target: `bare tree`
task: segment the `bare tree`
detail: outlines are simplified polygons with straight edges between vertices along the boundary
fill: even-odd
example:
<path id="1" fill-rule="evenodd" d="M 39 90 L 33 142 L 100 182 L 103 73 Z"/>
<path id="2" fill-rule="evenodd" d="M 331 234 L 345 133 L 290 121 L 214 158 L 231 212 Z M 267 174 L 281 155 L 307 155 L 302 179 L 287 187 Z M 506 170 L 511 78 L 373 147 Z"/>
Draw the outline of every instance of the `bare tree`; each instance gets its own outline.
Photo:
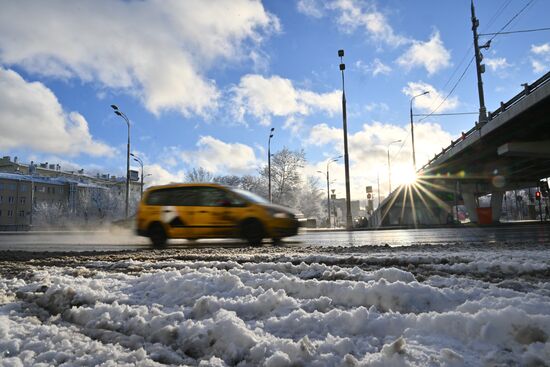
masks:
<path id="1" fill-rule="evenodd" d="M 200 167 L 197 169 L 194 168 L 186 174 L 186 178 L 187 182 L 192 182 L 196 183 L 203 182 L 212 182 L 214 178 L 213 174 L 202 167 Z"/>
<path id="2" fill-rule="evenodd" d="M 297 208 L 305 217 L 309 218 L 313 218 L 320 219 L 321 215 L 321 204 L 323 201 L 323 192 L 319 188 L 319 178 L 308 175 L 306 183 L 303 184 L 297 194 Z"/>
<path id="3" fill-rule="evenodd" d="M 51 203 L 45 201 L 33 204 L 33 212 L 34 224 L 38 226 L 59 226 L 59 223 L 65 223 L 68 215 L 68 209 L 66 203 L 60 201 L 58 202 L 49 202 Z"/>
<path id="4" fill-rule="evenodd" d="M 267 199 L 268 194 L 267 181 L 261 176 L 244 175 L 241 180 L 240 188 L 250 191 L 259 195 Z"/>
<path id="5" fill-rule="evenodd" d="M 294 206 L 296 202 L 296 194 L 300 187 L 301 183 L 301 170 L 304 166 L 306 162 L 305 153 L 303 150 L 293 151 L 285 147 L 283 149 L 274 154 L 271 160 L 271 171 L 272 193 L 273 201 L 277 203 L 289 206 Z M 268 167 L 266 166 L 260 172 L 264 179 L 268 180 Z"/>
<path id="6" fill-rule="evenodd" d="M 234 175 L 224 175 L 220 176 L 215 176 L 212 181 L 223 185 L 234 187 L 239 187 L 241 186 L 242 178 L 238 176 Z"/>

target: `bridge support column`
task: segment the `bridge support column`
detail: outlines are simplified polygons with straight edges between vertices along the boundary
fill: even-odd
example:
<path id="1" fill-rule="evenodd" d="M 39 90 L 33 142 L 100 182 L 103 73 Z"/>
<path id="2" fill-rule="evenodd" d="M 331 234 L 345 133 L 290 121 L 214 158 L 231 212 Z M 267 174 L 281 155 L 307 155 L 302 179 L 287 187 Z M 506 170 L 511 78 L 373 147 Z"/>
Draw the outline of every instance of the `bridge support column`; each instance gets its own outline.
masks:
<path id="1" fill-rule="evenodd" d="M 464 203 L 465 206 L 469 214 L 470 221 L 474 223 L 478 223 L 477 206 L 478 208 L 476 197 L 474 193 L 472 192 L 463 192 L 462 195 Z"/>
<path id="2" fill-rule="evenodd" d="M 502 209 L 502 204 L 504 192 L 502 191 L 495 191 L 491 193 L 491 199 L 490 204 L 491 202 L 492 216 L 492 223 L 496 223 L 500 222 L 500 218 Z"/>

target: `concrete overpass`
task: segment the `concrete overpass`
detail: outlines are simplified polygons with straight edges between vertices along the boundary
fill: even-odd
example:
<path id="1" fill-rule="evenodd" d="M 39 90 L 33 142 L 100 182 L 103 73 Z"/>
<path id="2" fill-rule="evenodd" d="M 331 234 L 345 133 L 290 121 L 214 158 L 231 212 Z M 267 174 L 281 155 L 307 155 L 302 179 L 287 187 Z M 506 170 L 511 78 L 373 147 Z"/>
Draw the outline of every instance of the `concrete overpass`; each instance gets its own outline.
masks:
<path id="1" fill-rule="evenodd" d="M 387 225 L 444 224 L 454 204 L 464 203 L 473 222 L 479 222 L 478 213 L 490 216 L 490 221 L 499 221 L 504 191 L 538 186 L 539 180 L 550 176 L 550 72 L 530 84 L 525 84 L 523 90 L 507 102 L 502 102 L 498 109 L 488 114 L 488 123 L 480 124 L 476 122 L 475 126 L 437 154 L 418 171 L 419 179 L 417 185 L 410 187 L 399 187 L 383 202 L 374 214 L 371 221 L 373 226 Z M 479 210 L 478 197 L 491 193 L 491 210 Z"/>

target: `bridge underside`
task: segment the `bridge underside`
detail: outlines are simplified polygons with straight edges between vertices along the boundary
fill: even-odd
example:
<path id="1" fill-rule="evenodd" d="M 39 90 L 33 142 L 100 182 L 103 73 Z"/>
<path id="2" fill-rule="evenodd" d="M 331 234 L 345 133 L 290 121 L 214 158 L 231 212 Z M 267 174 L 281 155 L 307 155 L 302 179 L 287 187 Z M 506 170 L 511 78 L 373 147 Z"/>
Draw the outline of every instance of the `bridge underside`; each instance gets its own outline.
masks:
<path id="1" fill-rule="evenodd" d="M 400 187 L 384 201 L 373 219 L 374 225 L 446 224 L 452 217 L 452 208 L 458 205 L 465 205 L 473 222 L 481 222 L 478 197 L 491 194 L 491 207 L 490 221 L 499 221 L 503 195 L 507 191 L 539 186 L 539 180 L 550 177 L 550 82 L 538 85 L 536 90 L 531 92 L 527 90 L 521 98 L 515 97 L 507 108 L 501 107 L 501 111 L 486 124 L 479 125 L 465 136 L 454 142 L 420 171 L 417 183 L 409 187 Z"/>

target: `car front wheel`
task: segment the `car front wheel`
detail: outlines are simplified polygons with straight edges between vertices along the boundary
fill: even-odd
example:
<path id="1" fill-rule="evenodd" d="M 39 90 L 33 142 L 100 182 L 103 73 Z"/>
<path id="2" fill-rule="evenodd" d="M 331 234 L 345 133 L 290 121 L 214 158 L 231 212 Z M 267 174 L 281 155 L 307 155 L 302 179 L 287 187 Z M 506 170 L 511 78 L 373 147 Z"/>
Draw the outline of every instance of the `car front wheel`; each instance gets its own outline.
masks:
<path id="1" fill-rule="evenodd" d="M 149 237 L 154 247 L 159 248 L 165 247 L 167 242 L 167 236 L 165 231 L 163 227 L 160 223 L 154 223 L 149 229 Z"/>
<path id="2" fill-rule="evenodd" d="M 242 226 L 242 234 L 243 238 L 247 241 L 249 245 L 254 246 L 260 246 L 264 236 L 264 232 L 262 224 L 257 220 L 251 219 L 244 222 Z"/>

